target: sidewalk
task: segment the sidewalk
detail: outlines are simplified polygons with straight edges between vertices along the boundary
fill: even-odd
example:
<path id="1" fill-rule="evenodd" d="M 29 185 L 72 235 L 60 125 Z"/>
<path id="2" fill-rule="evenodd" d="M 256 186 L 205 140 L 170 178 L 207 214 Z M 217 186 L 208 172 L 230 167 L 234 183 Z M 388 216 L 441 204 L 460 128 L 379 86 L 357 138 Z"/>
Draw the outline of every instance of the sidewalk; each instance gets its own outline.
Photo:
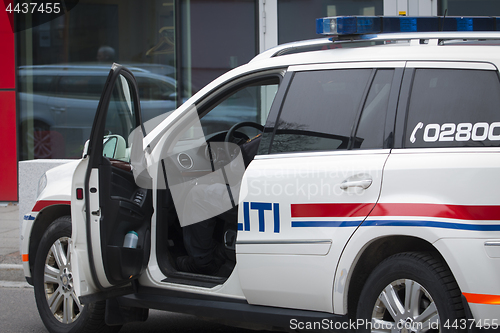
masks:
<path id="1" fill-rule="evenodd" d="M 0 282 L 11 281 L 25 282 L 24 274 L 21 267 L 22 262 L 19 250 L 19 206 L 16 204 L 12 204 L 0 203 Z"/>

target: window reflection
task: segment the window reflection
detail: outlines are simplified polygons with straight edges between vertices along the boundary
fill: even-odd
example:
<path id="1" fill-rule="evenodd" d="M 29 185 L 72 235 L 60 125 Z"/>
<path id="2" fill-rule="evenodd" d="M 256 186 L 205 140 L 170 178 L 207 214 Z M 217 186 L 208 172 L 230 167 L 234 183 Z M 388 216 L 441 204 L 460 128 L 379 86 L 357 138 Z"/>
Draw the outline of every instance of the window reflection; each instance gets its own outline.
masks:
<path id="1" fill-rule="evenodd" d="M 68 14 L 38 26 L 35 21 L 44 17 L 27 15 L 20 17 L 18 25 L 34 26 L 18 34 L 18 69 L 20 141 L 20 160 L 38 158 L 80 158 L 84 143 L 88 139 L 101 93 L 113 62 L 117 62 L 131 69 L 138 81 L 143 117 L 147 120 L 176 108 L 178 104 L 175 47 L 175 8 L 173 0 L 155 1 L 96 1 L 82 0 Z"/>
<path id="2" fill-rule="evenodd" d="M 278 40 L 279 44 L 300 40 L 317 38 L 316 31 L 316 18 L 331 16 L 354 15 L 366 15 L 370 16 L 379 15 L 383 15 L 383 0 L 329 0 L 315 1 L 293 0 L 278 0 Z"/>
<path id="3" fill-rule="evenodd" d="M 17 48 L 18 79 L 19 141 L 19 160 L 39 158 L 80 158 L 85 141 L 89 136 L 99 99 L 112 63 L 116 62 L 132 70 L 138 82 L 143 121 L 147 121 L 174 109 L 202 87 L 225 72 L 248 61 L 256 55 L 256 17 L 257 0 L 139 0 L 119 1 L 97 0 L 80 0 L 76 6 L 67 14 L 45 23 L 42 15 L 22 15 L 18 21 Z"/>

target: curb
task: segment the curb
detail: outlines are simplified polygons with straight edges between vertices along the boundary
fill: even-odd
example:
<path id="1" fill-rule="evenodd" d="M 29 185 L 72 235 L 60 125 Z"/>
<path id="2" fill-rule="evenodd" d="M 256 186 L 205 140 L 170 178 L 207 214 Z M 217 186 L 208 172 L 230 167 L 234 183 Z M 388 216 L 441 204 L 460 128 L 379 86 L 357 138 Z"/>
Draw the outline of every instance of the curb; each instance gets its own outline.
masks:
<path id="1" fill-rule="evenodd" d="M 32 288 L 34 287 L 30 285 L 26 282 L 10 281 L 9 281 L 0 281 L 0 288 Z"/>
<path id="2" fill-rule="evenodd" d="M 23 266 L 19 264 L 0 264 L 0 281 L 3 282 L 26 282 L 24 274 Z"/>

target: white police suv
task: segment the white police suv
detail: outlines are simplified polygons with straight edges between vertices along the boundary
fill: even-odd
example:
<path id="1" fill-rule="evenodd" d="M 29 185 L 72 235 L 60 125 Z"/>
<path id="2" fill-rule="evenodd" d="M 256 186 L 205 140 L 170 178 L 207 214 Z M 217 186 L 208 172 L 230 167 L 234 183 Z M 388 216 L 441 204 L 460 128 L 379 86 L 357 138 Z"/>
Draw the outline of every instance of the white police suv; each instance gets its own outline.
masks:
<path id="1" fill-rule="evenodd" d="M 493 329 L 500 325 L 500 77 L 500 19 L 471 17 L 351 17 L 318 18 L 317 28 L 326 38 L 283 45 L 260 54 L 249 63 L 231 71 L 209 84 L 176 110 L 142 125 L 137 88 L 132 72 L 116 64 L 111 69 L 82 159 L 48 171 L 40 181 L 38 199 L 31 212 L 23 217 L 21 250 L 26 278 L 34 287 L 37 305 L 42 319 L 50 332 L 113 331 L 130 321 L 145 321 L 150 308 L 198 315 L 236 326 L 291 331 L 454 332 Z M 211 243 L 214 258 L 204 270 L 192 270 L 193 246 L 203 240 Z M 242 154 L 250 142 L 259 143 L 253 154 Z M 227 124 L 228 110 L 234 110 L 234 124 Z M 219 117 L 225 119 L 222 126 L 213 125 Z M 196 226 L 207 226 L 204 234 Z"/>

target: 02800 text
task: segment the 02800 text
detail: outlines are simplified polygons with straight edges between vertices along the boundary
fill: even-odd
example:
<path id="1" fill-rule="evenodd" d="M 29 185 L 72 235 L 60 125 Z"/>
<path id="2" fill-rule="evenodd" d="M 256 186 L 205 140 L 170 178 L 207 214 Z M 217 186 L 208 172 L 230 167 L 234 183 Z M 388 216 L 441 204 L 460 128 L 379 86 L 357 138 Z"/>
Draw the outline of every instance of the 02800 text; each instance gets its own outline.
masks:
<path id="1" fill-rule="evenodd" d="M 500 122 L 494 122 L 490 124 L 483 122 L 478 122 L 474 124 L 470 123 L 461 123 L 457 124 L 453 123 L 437 124 L 427 124 L 423 130 L 423 135 L 422 137 L 424 142 L 449 141 L 483 141 L 487 140 L 494 141 L 500 141 Z M 420 122 L 414 127 L 410 137 L 410 142 L 415 143 L 417 139 L 416 135 L 423 127 L 424 123 Z"/>

